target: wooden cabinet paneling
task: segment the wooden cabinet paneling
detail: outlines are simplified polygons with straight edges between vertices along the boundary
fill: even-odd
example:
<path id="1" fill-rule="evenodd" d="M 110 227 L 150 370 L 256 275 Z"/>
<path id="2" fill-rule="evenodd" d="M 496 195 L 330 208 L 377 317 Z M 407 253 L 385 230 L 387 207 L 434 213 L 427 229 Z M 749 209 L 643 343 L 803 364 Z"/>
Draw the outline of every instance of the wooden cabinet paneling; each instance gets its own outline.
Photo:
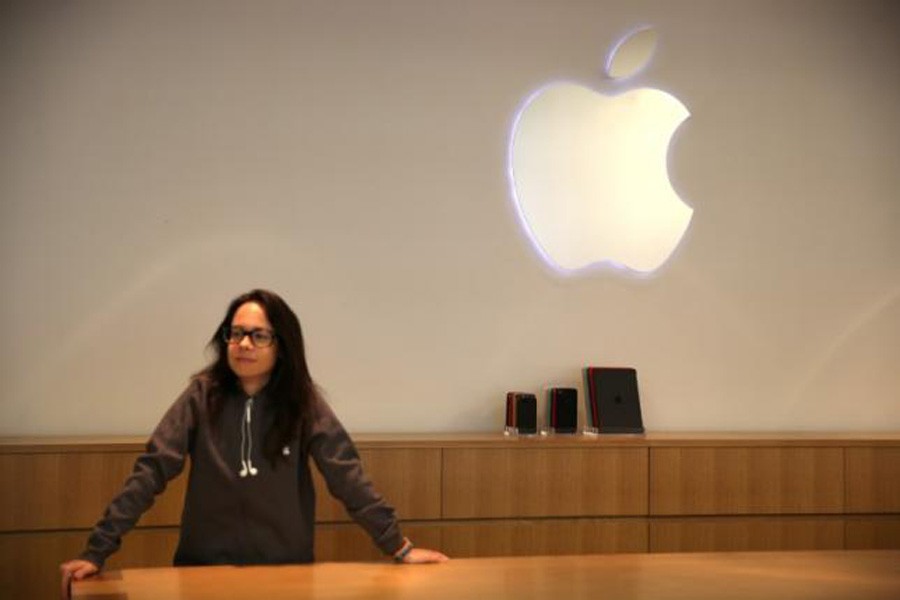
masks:
<path id="1" fill-rule="evenodd" d="M 725 434 L 705 433 L 628 436 L 554 436 L 520 439 L 488 434 L 417 436 L 360 436 L 356 439 L 366 473 L 403 520 L 403 531 L 420 546 L 438 548 L 455 557 L 613 552 L 860 548 L 900 548 L 900 435 L 894 434 Z M 128 476 L 143 444 L 140 440 L 0 440 L 0 598 L 48 598 L 57 596 L 58 564 L 80 552 L 94 523 Z M 173 482 L 110 560 L 111 567 L 163 566 L 172 563 L 186 480 L 185 473 Z M 317 471 L 312 469 L 318 493 L 316 548 L 318 560 L 374 560 L 381 555 L 362 529 L 348 521 L 343 507 L 329 496 Z"/>
<path id="2" fill-rule="evenodd" d="M 372 481 L 375 488 L 394 507 L 401 518 L 410 520 L 427 519 L 439 519 L 441 515 L 441 449 L 402 448 L 398 449 L 371 449 L 359 450 L 365 472 Z M 317 496 L 316 522 L 338 522 L 350 520 L 343 506 L 328 493 L 324 480 L 314 465 L 311 465 Z"/>
<path id="3" fill-rule="evenodd" d="M 887 448 L 881 447 L 851 447 L 846 449 L 847 513 L 900 513 L 900 447 Z"/>
<path id="4" fill-rule="evenodd" d="M 0 531 L 19 531 L 80 528 L 92 527 L 100 517 L 111 499 L 117 494 L 132 471 L 138 453 L 106 452 L 58 452 L 28 454 L 6 453 L 0 455 L 0 489 L 6 490 L 0 497 Z M 153 507 L 142 517 L 141 526 L 179 525 L 187 476 L 183 473 L 169 484 L 165 492 L 158 497 Z"/>
<path id="5" fill-rule="evenodd" d="M 647 531 L 647 520 L 642 518 L 612 518 L 608 519 L 582 518 L 577 519 L 523 520 L 508 520 L 446 523 L 443 527 L 442 550 L 450 556 L 461 558 L 470 557 L 501 556 L 555 555 L 627 552 L 646 552 L 648 548 Z"/>
<path id="6" fill-rule="evenodd" d="M 647 450 L 643 448 L 498 448 L 450 448 L 444 450 L 443 477 L 443 517 L 453 519 L 516 517 L 644 515 L 647 510 Z"/>
<path id="7" fill-rule="evenodd" d="M 0 486 L 5 490 L 17 490 L 0 496 L 0 531 L 23 531 L 89 528 L 101 517 L 110 500 L 119 492 L 133 468 L 137 453 L 98 453 L 81 453 L 0 454 Z M 371 478 L 377 490 L 389 500 L 404 519 L 435 519 L 440 517 L 440 449 L 386 449 L 381 450 L 364 450 L 360 452 L 367 475 Z M 139 526 L 175 526 L 179 525 L 187 479 L 188 464 L 182 474 L 170 482 L 165 492 L 157 497 L 153 507 L 142 516 Z M 349 521 L 341 504 L 330 496 L 321 476 L 313 465 L 313 476 L 317 491 L 317 521 Z"/>
<path id="8" fill-rule="evenodd" d="M 852 517 L 846 518 L 845 544 L 847 549 L 900 549 L 900 515 L 891 515 L 889 516 Z"/>
<path id="9" fill-rule="evenodd" d="M 844 509 L 843 448 L 717 447 L 685 448 L 652 448 L 650 452 L 650 513 L 654 515 L 680 515 L 841 513 Z"/>
<path id="10" fill-rule="evenodd" d="M 653 519 L 650 524 L 650 552 L 786 550 L 821 550 L 842 549 L 844 545 L 844 523 L 841 517 L 717 517 L 667 518 Z"/>

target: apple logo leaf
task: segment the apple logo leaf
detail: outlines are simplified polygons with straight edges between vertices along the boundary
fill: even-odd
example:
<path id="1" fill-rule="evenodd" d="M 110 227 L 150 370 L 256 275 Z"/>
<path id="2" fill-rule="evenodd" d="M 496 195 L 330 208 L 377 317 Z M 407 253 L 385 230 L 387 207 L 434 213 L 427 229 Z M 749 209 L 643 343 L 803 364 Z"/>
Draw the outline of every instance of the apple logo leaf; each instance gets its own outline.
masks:
<path id="1" fill-rule="evenodd" d="M 656 47 L 657 39 L 657 33 L 652 27 L 644 26 L 634 30 L 613 45 L 609 53 L 605 67 L 605 72 L 608 77 L 615 79 L 627 78 L 635 74 L 650 62 Z"/>

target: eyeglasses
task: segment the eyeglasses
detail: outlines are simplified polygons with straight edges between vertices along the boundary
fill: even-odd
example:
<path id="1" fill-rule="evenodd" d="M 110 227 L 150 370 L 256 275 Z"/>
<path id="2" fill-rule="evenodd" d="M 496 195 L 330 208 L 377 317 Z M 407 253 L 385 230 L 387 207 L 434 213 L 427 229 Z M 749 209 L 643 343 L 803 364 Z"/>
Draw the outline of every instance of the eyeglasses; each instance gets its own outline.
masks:
<path id="1" fill-rule="evenodd" d="M 222 331 L 223 340 L 227 343 L 234 344 L 240 344 L 243 339 L 248 335 L 253 346 L 259 348 L 269 347 L 275 342 L 275 335 L 273 331 L 266 329 L 246 329 L 239 326 L 235 327 L 225 326 Z"/>

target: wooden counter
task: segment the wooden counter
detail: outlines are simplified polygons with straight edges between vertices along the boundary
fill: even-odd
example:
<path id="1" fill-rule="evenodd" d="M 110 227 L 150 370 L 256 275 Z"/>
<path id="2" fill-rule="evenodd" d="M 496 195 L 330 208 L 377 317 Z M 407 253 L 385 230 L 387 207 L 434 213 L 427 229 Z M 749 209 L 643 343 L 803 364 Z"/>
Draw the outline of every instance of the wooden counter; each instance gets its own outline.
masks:
<path id="1" fill-rule="evenodd" d="M 510 600 L 560 598 L 571 600 L 605 597 L 620 600 L 704 600 L 813 599 L 896 600 L 900 595 L 900 551 L 839 551 L 831 552 L 794 552 L 594 555 L 542 557 L 459 559 L 442 564 L 417 566 L 380 563 L 321 563 L 312 565 L 269 567 L 207 567 L 140 569 L 109 572 L 96 579 L 73 584 L 73 600 L 106 600 L 117 598 L 132 600 L 198 600 L 211 598 L 285 600 L 301 597 L 312 600 L 366 599 L 371 600 L 450 600 L 473 599 Z"/>

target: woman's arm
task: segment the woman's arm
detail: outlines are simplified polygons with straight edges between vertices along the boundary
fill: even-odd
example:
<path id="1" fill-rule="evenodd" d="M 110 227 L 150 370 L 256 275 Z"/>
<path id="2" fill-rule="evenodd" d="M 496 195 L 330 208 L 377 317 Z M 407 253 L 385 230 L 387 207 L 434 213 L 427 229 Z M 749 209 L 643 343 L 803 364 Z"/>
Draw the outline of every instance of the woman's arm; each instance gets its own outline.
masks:
<path id="1" fill-rule="evenodd" d="M 326 403 L 320 399 L 312 409 L 313 422 L 310 428 L 309 452 L 323 476 L 331 494 L 343 503 L 349 515 L 369 533 L 375 543 L 385 554 L 394 556 L 395 560 L 406 563 L 437 562 L 446 561 L 447 557 L 438 552 L 415 547 L 402 535 L 393 509 L 375 489 L 365 474 L 356 448 L 343 426 Z"/>
<path id="2" fill-rule="evenodd" d="M 120 547 L 122 538 L 152 505 L 156 496 L 164 490 L 168 482 L 183 470 L 196 422 L 196 401 L 199 384 L 195 381 L 168 410 L 146 444 L 145 452 L 136 460 L 133 471 L 126 481 L 121 491 L 110 503 L 90 535 L 85 549 L 77 559 L 62 564 L 63 588 L 67 590 L 70 579 L 81 579 L 99 571 L 108 557 Z"/>

